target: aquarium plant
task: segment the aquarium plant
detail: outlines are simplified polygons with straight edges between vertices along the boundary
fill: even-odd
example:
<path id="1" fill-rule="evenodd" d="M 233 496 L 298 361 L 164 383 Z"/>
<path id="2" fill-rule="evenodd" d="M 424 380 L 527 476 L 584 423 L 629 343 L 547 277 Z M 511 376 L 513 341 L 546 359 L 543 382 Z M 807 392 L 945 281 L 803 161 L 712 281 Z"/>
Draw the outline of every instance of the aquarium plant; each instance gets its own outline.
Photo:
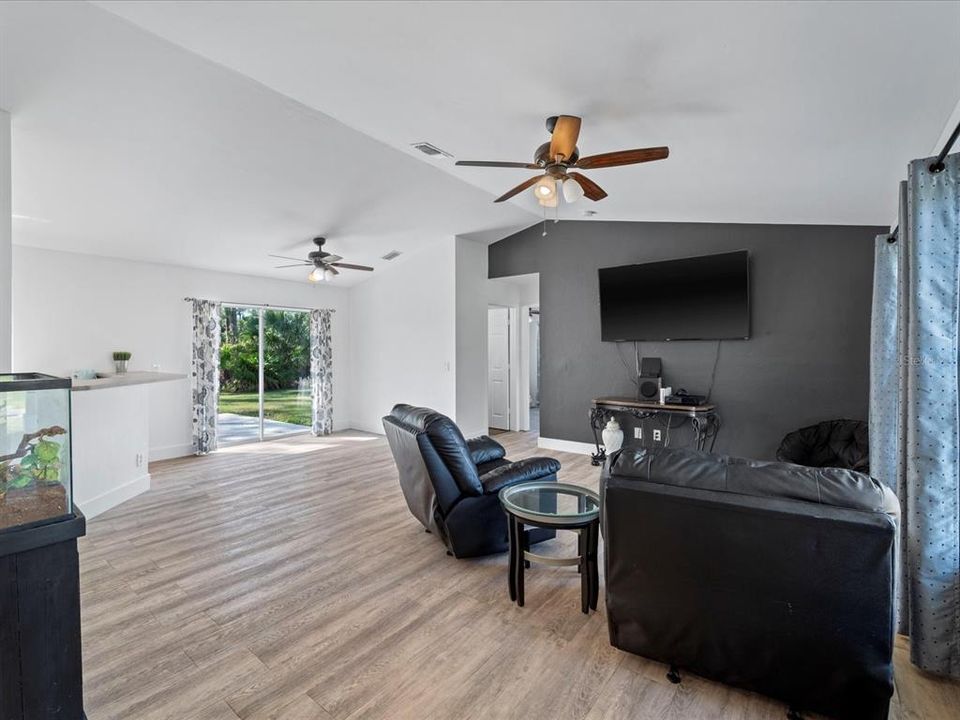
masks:
<path id="1" fill-rule="evenodd" d="M 0 456 L 0 497 L 4 496 L 9 489 L 22 489 L 34 486 L 56 485 L 60 483 L 62 467 L 61 456 L 61 444 L 49 438 L 59 435 L 65 435 L 67 430 L 58 426 L 51 426 L 23 436 L 17 450 L 11 454 Z"/>

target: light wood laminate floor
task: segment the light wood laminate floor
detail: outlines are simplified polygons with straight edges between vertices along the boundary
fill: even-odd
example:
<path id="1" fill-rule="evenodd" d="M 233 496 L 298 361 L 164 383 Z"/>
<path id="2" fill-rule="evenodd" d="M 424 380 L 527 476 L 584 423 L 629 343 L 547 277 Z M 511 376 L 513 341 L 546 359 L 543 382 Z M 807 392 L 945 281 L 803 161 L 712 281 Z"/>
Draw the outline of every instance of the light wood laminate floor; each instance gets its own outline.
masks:
<path id="1" fill-rule="evenodd" d="M 385 439 L 348 432 L 321 439 L 307 437 L 232 448 L 209 456 L 153 464 L 153 490 L 91 521 L 81 547 L 86 712 L 90 720 L 335 720 L 371 719 L 466 720 L 513 718 L 532 720 L 782 719 L 786 708 L 773 701 L 690 676 L 678 687 L 667 682 L 663 665 L 615 650 L 608 640 L 601 592 L 600 610 L 587 617 L 579 612 L 579 579 L 574 569 L 536 566 L 527 574 L 526 608 L 517 608 L 507 597 L 505 556 L 459 561 L 447 556 L 436 538 L 426 534 L 406 509 Z M 960 686 L 926 677 L 909 667 L 902 641 L 897 651 L 897 688 L 892 715 L 895 720 L 956 720 L 960 715 Z M 561 480 L 596 487 L 598 472 L 585 456 L 539 451 L 561 459 Z M 511 433 L 498 436 L 513 458 L 537 453 L 531 434 Z M 573 551 L 573 537 L 550 542 L 557 553 Z"/>

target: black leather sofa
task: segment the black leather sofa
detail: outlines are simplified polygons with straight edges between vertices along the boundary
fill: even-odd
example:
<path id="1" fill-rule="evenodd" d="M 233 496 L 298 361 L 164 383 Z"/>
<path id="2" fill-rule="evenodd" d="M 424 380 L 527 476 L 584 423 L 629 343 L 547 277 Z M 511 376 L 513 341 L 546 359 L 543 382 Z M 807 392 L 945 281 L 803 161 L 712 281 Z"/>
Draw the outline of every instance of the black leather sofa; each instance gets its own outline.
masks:
<path id="1" fill-rule="evenodd" d="M 607 459 L 601 483 L 608 625 L 613 646 L 716 680 L 778 698 L 797 710 L 817 712 L 836 718 L 878 720 L 887 718 L 893 683 L 894 598 L 898 505 L 893 493 L 874 479 L 854 471 L 716 456 L 694 450 L 626 448 Z"/>
<path id="2" fill-rule="evenodd" d="M 383 420 L 384 429 L 398 469 L 401 487 L 409 509 L 425 528 L 439 537 L 453 555 L 459 558 L 478 556 L 507 551 L 509 544 L 506 518 L 497 495 L 503 487 L 526 481 L 555 481 L 561 464 L 553 458 L 535 457 L 513 462 L 506 460 L 504 447 L 486 435 L 467 441 L 451 419 L 431 409 L 398 403 Z M 532 544 L 554 537 L 556 532 L 546 529 L 530 529 L 528 541 Z"/>

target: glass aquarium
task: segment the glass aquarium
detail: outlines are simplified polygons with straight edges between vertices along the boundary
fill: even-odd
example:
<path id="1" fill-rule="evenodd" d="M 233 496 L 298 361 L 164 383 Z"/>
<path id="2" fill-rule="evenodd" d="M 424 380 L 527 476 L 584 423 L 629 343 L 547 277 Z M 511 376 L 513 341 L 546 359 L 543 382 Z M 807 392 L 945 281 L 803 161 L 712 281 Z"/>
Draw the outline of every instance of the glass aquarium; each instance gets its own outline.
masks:
<path id="1" fill-rule="evenodd" d="M 34 373 L 0 374 L 0 533 L 16 528 L 58 520 L 72 515 L 71 432 L 71 380 Z"/>

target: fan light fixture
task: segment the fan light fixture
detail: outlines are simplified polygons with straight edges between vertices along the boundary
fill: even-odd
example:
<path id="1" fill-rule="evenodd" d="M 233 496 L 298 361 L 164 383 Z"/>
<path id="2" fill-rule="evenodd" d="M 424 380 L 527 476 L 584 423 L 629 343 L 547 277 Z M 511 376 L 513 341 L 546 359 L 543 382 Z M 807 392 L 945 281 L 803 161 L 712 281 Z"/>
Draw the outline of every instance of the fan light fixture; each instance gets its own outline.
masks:
<path id="1" fill-rule="evenodd" d="M 666 159 L 669 155 L 669 148 L 665 146 L 621 150 L 582 157 L 577 145 L 582 121 L 580 117 L 569 115 L 558 115 L 547 118 L 546 127 L 551 139 L 537 148 L 532 162 L 469 161 L 457 160 L 456 166 L 511 168 L 541 171 L 542 175 L 529 178 L 494 200 L 497 204 L 503 202 L 531 188 L 541 205 L 552 208 L 556 204 L 547 204 L 559 194 L 561 189 L 556 184 L 561 183 L 565 202 L 573 203 L 584 197 L 595 202 L 607 198 L 607 194 L 598 184 L 578 171 L 631 165 Z"/>
<path id="2" fill-rule="evenodd" d="M 311 282 L 332 281 L 339 273 L 339 269 L 363 271 L 372 272 L 374 268 L 358 264 L 343 262 L 343 257 L 324 250 L 326 239 L 321 236 L 313 238 L 313 242 L 317 249 L 308 253 L 306 259 L 270 254 L 269 257 L 295 261 L 294 264 L 287 264 L 276 266 L 278 269 L 311 267 L 308 278 Z"/>
<path id="3" fill-rule="evenodd" d="M 584 191 L 581 185 L 575 179 L 567 177 L 562 184 L 562 191 L 564 199 L 567 203 L 573 203 L 584 197 Z"/>
<path id="4" fill-rule="evenodd" d="M 559 201 L 559 197 L 555 192 L 554 195 L 548 199 L 537 199 L 540 205 L 545 208 L 554 208 L 558 207 Z"/>
<path id="5" fill-rule="evenodd" d="M 556 198 L 556 180 L 551 176 L 545 175 L 535 184 L 534 189 L 535 195 L 541 203 Z"/>

